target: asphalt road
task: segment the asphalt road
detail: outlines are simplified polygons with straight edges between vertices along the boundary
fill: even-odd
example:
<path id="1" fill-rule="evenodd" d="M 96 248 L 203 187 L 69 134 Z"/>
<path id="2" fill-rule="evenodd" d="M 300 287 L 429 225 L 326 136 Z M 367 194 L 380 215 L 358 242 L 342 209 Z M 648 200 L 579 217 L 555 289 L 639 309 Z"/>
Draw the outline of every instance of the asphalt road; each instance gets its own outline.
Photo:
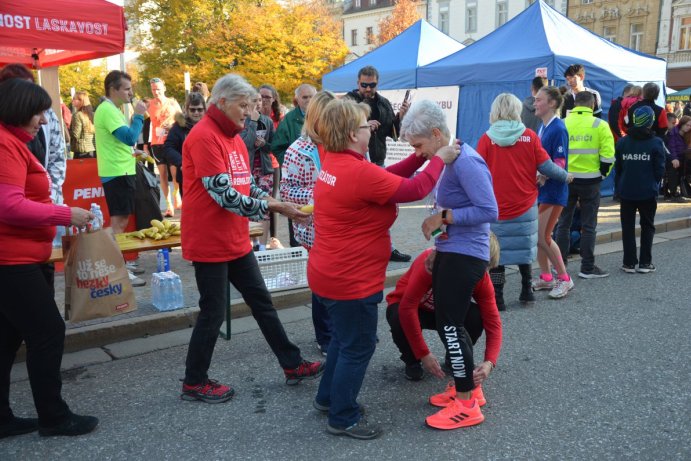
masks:
<path id="1" fill-rule="evenodd" d="M 370 420 L 382 423 L 386 434 L 374 441 L 362 441 L 332 436 L 325 432 L 326 419 L 311 407 L 318 382 L 312 381 L 288 388 L 274 357 L 258 331 L 236 334 L 230 342 L 218 341 L 210 376 L 232 385 L 238 394 L 227 404 L 213 405 L 180 401 L 179 394 L 186 350 L 183 346 L 65 372 L 63 395 L 74 411 L 97 415 L 102 421 L 95 433 L 77 438 L 42 438 L 35 434 L 0 440 L 0 460 L 169 460 L 195 459 L 224 460 L 447 459 L 637 459 L 691 460 L 691 351 L 689 269 L 691 238 L 655 244 L 652 255 L 659 271 L 648 275 L 620 273 L 621 252 L 598 256 L 597 264 L 613 273 L 607 280 L 576 280 L 576 289 L 565 300 L 551 301 L 541 292 L 536 306 L 522 309 L 517 302 L 520 282 L 517 273 L 508 276 L 506 294 L 509 310 L 503 313 L 504 339 L 498 366 L 484 387 L 488 402 L 483 411 L 487 420 L 477 427 L 446 432 L 425 428 L 423 419 L 435 410 L 426 402 L 429 395 L 443 390 L 445 382 L 429 377 L 415 384 L 404 379 L 402 363 L 390 337 L 382 308 L 379 326 L 379 342 L 359 398 L 367 407 Z M 310 320 L 301 320 L 285 325 L 289 334 L 309 359 L 317 357 Z M 28 381 L 13 383 L 11 401 L 16 415 L 34 415 Z M 434 332 L 425 332 L 433 351 L 442 357 L 442 347 Z M 479 358 L 484 348 L 475 349 Z"/>

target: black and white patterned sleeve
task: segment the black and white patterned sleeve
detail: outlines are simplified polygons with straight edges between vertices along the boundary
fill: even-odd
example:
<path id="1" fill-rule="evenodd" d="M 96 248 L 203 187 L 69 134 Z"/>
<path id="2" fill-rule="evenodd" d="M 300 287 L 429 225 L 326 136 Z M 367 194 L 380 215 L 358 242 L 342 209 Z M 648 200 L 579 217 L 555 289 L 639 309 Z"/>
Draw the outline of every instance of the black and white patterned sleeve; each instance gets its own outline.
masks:
<path id="1" fill-rule="evenodd" d="M 224 209 L 241 216 L 246 217 L 254 221 L 263 219 L 268 212 L 268 201 L 257 199 L 250 196 L 243 195 L 233 188 L 228 173 L 223 173 L 218 175 L 201 178 L 204 187 L 215 202 Z"/>

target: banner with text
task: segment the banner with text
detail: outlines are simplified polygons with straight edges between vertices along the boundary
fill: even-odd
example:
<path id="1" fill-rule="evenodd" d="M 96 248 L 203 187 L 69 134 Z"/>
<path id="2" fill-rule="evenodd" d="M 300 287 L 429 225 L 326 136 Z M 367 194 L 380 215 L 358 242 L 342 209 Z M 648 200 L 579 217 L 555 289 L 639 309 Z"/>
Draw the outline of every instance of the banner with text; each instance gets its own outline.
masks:
<path id="1" fill-rule="evenodd" d="M 434 101 L 440 106 L 446 116 L 447 125 L 450 131 L 452 139 L 455 139 L 457 122 L 457 109 L 459 90 L 459 86 L 449 86 L 447 87 L 433 87 L 427 88 L 411 89 L 411 102 L 427 99 Z M 400 140 L 397 142 L 390 138 L 387 138 L 387 154 L 385 165 L 386 166 L 396 163 L 411 154 L 414 151 L 406 141 Z M 390 101 L 394 110 L 394 114 L 398 112 L 405 96 L 406 89 L 399 90 L 383 90 L 378 92 Z"/>

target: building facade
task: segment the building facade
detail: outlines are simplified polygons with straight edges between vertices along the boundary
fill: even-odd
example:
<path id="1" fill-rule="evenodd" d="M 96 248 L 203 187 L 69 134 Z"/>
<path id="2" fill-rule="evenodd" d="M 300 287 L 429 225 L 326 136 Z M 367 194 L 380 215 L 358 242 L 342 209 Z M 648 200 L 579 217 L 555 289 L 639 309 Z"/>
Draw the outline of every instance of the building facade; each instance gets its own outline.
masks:
<path id="1" fill-rule="evenodd" d="M 661 2 L 657 0 L 570 0 L 568 7 L 568 17 L 580 25 L 605 38 L 620 45 L 651 55 L 656 54 Z"/>
<path id="2" fill-rule="evenodd" d="M 379 22 L 391 15 L 395 4 L 395 0 L 345 0 L 343 4 L 343 37 L 350 51 L 347 61 L 351 61 L 365 54 L 375 48 L 376 37 L 379 33 Z M 427 17 L 427 0 L 422 0 L 418 6 L 418 11 L 423 19 Z"/>
<path id="3" fill-rule="evenodd" d="M 468 45 L 490 33 L 521 12 L 537 0 L 422 0 L 418 8 L 421 16 L 440 30 L 458 41 Z M 346 0 L 343 9 L 343 37 L 351 52 L 350 60 L 357 58 L 374 48 L 374 42 L 370 39 L 377 35 L 379 21 L 391 15 L 395 0 Z M 568 0 L 543 0 L 566 16 Z"/>
<path id="4" fill-rule="evenodd" d="M 523 11 L 537 0 L 430 0 L 428 12 L 428 21 L 439 29 L 465 45 L 470 44 L 487 35 Z M 565 15 L 567 10 L 567 0 L 542 0 L 550 6 Z"/>
<path id="5" fill-rule="evenodd" d="M 657 55 L 667 60 L 667 86 L 679 90 L 691 87 L 691 0 L 662 0 L 659 34 L 657 49 Z"/>

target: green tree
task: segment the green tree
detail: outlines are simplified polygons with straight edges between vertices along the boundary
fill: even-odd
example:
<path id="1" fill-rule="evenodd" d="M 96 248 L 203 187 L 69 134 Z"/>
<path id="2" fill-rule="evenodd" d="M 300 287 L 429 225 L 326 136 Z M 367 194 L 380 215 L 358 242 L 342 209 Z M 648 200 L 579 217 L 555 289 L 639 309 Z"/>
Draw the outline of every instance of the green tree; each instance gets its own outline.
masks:
<path id="1" fill-rule="evenodd" d="M 341 35 L 341 27 L 329 14 L 321 1 L 315 0 L 282 3 L 272 0 L 251 1 L 247 0 L 220 1 L 212 0 L 134 0 L 127 9 L 131 27 L 136 31 L 135 42 L 140 54 L 141 74 L 146 77 L 140 84 L 152 77 L 164 78 L 169 93 L 181 99 L 184 93 L 183 72 L 190 72 L 192 81 L 204 81 L 210 86 L 221 76 L 229 72 L 241 74 L 252 84 L 270 83 L 276 86 L 284 98 L 292 99 L 292 91 L 301 83 L 319 84 L 323 74 L 342 64 L 348 51 Z M 146 92 L 140 85 L 139 90 Z"/>
<path id="2" fill-rule="evenodd" d="M 97 105 L 98 98 L 104 94 L 103 84 L 107 71 L 106 62 L 104 58 L 94 65 L 89 61 L 60 66 L 58 72 L 60 84 L 60 94 L 64 103 L 69 106 L 72 98 L 70 92 L 72 87 L 77 91 L 87 91 L 94 107 Z"/>

